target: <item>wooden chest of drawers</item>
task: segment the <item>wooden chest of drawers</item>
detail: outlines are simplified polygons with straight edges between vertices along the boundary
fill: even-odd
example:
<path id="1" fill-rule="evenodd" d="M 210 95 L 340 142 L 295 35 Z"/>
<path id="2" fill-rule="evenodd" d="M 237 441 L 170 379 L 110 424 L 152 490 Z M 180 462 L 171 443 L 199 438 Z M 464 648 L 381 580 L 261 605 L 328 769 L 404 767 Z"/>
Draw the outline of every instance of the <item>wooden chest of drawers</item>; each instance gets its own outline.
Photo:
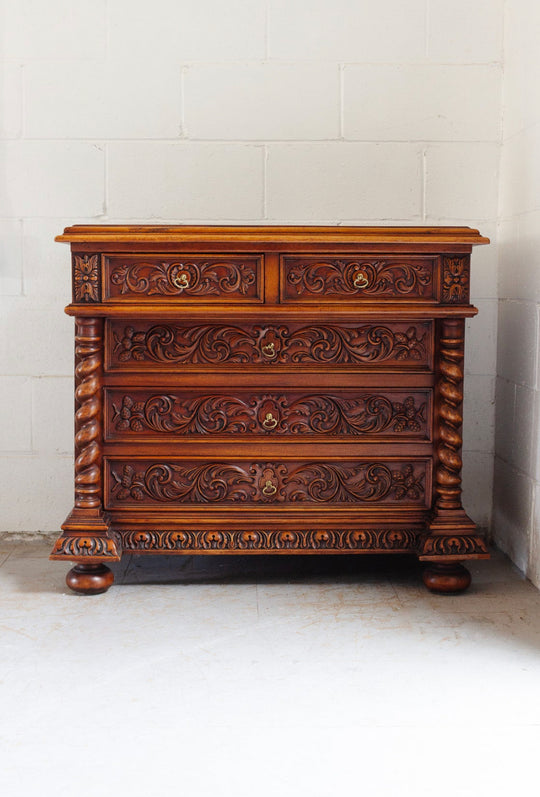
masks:
<path id="1" fill-rule="evenodd" d="M 75 562 L 67 584 L 78 592 L 103 592 L 113 581 L 107 562 L 118 560 L 123 553 L 329 553 L 412 552 L 429 563 L 423 580 L 432 589 L 451 592 L 464 589 L 471 580 L 461 561 L 488 556 L 485 544 L 461 506 L 461 442 L 465 318 L 477 313 L 469 302 L 469 263 L 472 246 L 489 242 L 470 228 L 74 226 L 56 239 L 72 243 L 73 302 L 65 309 L 76 321 L 75 504 L 50 557 Z"/>

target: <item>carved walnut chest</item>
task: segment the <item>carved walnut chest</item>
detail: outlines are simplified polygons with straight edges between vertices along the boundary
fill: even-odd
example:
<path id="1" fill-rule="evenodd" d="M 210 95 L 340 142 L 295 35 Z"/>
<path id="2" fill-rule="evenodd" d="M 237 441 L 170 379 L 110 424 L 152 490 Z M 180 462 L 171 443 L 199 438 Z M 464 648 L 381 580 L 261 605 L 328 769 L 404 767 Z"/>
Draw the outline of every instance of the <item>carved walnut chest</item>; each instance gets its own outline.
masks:
<path id="1" fill-rule="evenodd" d="M 76 592 L 103 592 L 114 580 L 107 563 L 118 560 L 123 552 L 185 554 L 238 553 L 413 553 L 428 563 L 423 580 L 433 590 L 452 592 L 464 589 L 471 580 L 462 560 L 487 557 L 486 546 L 461 505 L 464 320 L 477 312 L 469 302 L 469 264 L 472 245 L 489 243 L 476 230 L 460 227 L 347 227 L 73 226 L 56 239 L 72 244 L 73 301 L 65 311 L 75 317 L 75 502 L 50 557 L 75 563 L 66 581 Z"/>

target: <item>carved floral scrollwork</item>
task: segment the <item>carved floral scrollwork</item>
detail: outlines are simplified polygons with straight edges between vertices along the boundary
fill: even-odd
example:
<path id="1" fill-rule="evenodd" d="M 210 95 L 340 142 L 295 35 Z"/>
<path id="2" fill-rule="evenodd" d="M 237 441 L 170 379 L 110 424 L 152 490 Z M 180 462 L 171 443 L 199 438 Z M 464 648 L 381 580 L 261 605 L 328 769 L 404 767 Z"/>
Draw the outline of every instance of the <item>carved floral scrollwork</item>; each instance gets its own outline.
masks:
<path id="1" fill-rule="evenodd" d="M 468 302 L 469 288 L 469 262 L 467 257 L 445 257 L 443 260 L 443 294 L 442 299 L 444 303 L 457 303 L 459 304 Z"/>
<path id="2" fill-rule="evenodd" d="M 291 258 L 285 260 L 287 271 L 287 284 L 293 288 L 297 296 L 308 294 L 327 296 L 331 295 L 346 296 L 376 296 L 389 295 L 397 297 L 414 295 L 420 297 L 432 294 L 432 270 L 422 263 L 401 263 L 382 260 L 334 260 L 312 261 Z M 295 293 L 290 292 L 293 298 Z"/>
<path id="3" fill-rule="evenodd" d="M 73 279 L 74 301 L 79 302 L 100 302 L 100 260 L 99 255 L 73 255 Z"/>
<path id="4" fill-rule="evenodd" d="M 426 432 L 426 401 L 421 402 L 417 407 L 415 396 L 405 396 L 402 401 L 391 401 L 391 397 L 377 394 L 365 394 L 352 398 L 320 394 L 305 395 L 297 399 L 289 399 L 286 395 L 268 395 L 258 396 L 205 395 L 183 400 L 176 395 L 152 395 L 143 401 L 124 394 L 120 404 L 113 404 L 113 424 L 117 432 L 139 432 L 146 430 L 162 433 L 187 434 L 316 434 L 320 435 L 355 434 L 375 434 L 387 431 L 412 434 Z"/>
<path id="5" fill-rule="evenodd" d="M 237 293 L 243 296 L 247 295 L 250 287 L 256 284 L 256 266 L 247 263 L 231 261 L 200 261 L 190 260 L 183 262 L 139 262 L 122 264 L 112 270 L 110 279 L 112 284 L 119 286 L 121 294 L 169 295 L 206 296 L 224 294 L 228 295 Z"/>
<path id="6" fill-rule="evenodd" d="M 111 495 L 115 502 L 149 501 L 183 503 L 280 503 L 287 502 L 338 503 L 374 502 L 383 500 L 419 504 L 425 500 L 425 464 L 398 463 L 392 468 L 382 463 L 329 464 L 325 463 L 292 464 L 256 463 L 249 466 L 231 463 L 180 464 L 162 463 L 153 464 L 139 471 L 129 462 L 110 470 L 113 481 Z"/>
<path id="7" fill-rule="evenodd" d="M 114 344 L 113 353 L 119 363 L 146 360 L 164 364 L 293 364 L 322 364 L 331 363 L 352 364 L 391 361 L 402 362 L 409 361 L 428 363 L 429 353 L 426 342 L 429 326 L 427 322 L 408 325 L 403 323 L 386 326 L 381 324 L 356 327 L 344 327 L 333 325 L 316 325 L 294 328 L 273 325 L 244 327 L 213 325 L 184 326 L 161 324 L 137 331 L 131 326 L 114 330 Z"/>
<path id="8" fill-rule="evenodd" d="M 259 550 L 304 550 L 308 551 L 325 550 L 395 550 L 410 551 L 414 550 L 419 532 L 409 529 L 357 529 L 351 530 L 319 529 L 270 531 L 266 530 L 219 530 L 215 531 L 183 530 L 176 531 L 130 530 L 121 532 L 123 549 L 127 551 L 140 551 L 151 550 L 167 552 L 175 551 L 234 550 L 240 551 Z"/>

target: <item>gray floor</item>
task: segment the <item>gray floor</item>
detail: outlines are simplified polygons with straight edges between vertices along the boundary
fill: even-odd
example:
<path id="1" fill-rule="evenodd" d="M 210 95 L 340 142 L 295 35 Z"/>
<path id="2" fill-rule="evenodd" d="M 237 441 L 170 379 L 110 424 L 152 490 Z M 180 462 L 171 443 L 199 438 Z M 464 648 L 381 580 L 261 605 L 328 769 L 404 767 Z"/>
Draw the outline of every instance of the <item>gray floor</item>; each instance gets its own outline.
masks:
<path id="1" fill-rule="evenodd" d="M 421 585 L 415 560 L 386 557 L 126 557 L 116 569 L 117 583 L 106 595 L 77 597 L 64 586 L 65 564 L 49 562 L 47 542 L 21 543 L 0 538 L 1 656 L 0 685 L 0 794 L 34 796 L 147 795 L 303 797 L 436 795 L 443 797 L 537 793 L 540 740 L 540 594 L 501 554 L 473 566 L 473 587 L 463 596 L 432 596 Z"/>

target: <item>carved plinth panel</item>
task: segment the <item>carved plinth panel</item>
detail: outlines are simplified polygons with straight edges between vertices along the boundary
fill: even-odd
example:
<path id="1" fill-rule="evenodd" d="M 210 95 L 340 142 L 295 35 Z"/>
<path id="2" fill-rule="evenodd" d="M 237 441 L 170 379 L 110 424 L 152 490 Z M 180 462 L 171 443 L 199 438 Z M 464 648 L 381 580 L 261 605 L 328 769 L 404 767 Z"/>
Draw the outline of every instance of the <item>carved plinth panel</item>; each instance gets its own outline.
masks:
<path id="1" fill-rule="evenodd" d="M 469 256 L 443 257 L 442 282 L 442 300 L 444 303 L 459 304 L 463 304 L 468 303 L 469 299 L 470 267 L 470 260 Z"/>
<path id="2" fill-rule="evenodd" d="M 331 529 L 244 530 L 186 530 L 164 531 L 142 530 L 123 530 L 119 532 L 122 539 L 122 546 L 125 551 L 201 552 L 215 550 L 244 552 L 255 551 L 346 551 L 378 550 L 385 551 L 414 551 L 419 532 L 409 529 L 369 529 L 337 530 Z"/>
<path id="3" fill-rule="evenodd" d="M 290 392 L 279 394 L 237 392 L 233 395 L 225 393 L 202 394 L 195 391 L 158 393 L 135 390 L 128 392 L 118 390 L 106 392 L 106 434 L 108 438 L 146 435 L 150 433 L 182 435 L 333 435 L 394 435 L 417 439 L 429 439 L 431 392 L 427 390 L 360 393 L 343 391 L 339 394 Z"/>
<path id="4" fill-rule="evenodd" d="M 426 299 L 433 298 L 435 261 L 429 258 L 421 259 L 395 260 L 384 258 L 358 258 L 304 257 L 283 257 L 282 262 L 282 296 L 285 301 L 296 301 L 349 299 L 358 300 L 363 298 L 370 299 L 388 297 L 399 299 L 421 298 Z"/>
<path id="5" fill-rule="evenodd" d="M 425 369 L 430 367 L 432 348 L 432 322 L 417 322 L 375 323 L 359 325 L 309 324 L 255 324 L 241 325 L 201 324 L 193 325 L 140 323 L 137 327 L 116 321 L 110 323 L 108 340 L 110 368 L 129 368 L 144 363 L 158 366 L 177 365 L 263 365 L 268 367 L 283 365 L 317 365 L 336 364 L 349 366 L 394 365 L 406 368 Z"/>
<path id="6" fill-rule="evenodd" d="M 73 255 L 72 263 L 73 301 L 77 303 L 99 302 L 101 299 L 101 263 L 100 256 L 96 254 L 94 255 Z"/>
<path id="7" fill-rule="evenodd" d="M 256 300 L 261 290 L 261 271 L 262 257 L 236 257 L 194 256 L 188 255 L 181 257 L 133 257 L 116 255 L 108 257 L 105 262 L 105 268 L 108 299 L 127 298 L 150 298 L 167 297 L 196 298 L 201 297 L 207 300 L 223 298 L 230 300 Z"/>
<path id="8" fill-rule="evenodd" d="M 429 469 L 427 460 L 380 462 L 348 462 L 332 463 L 324 462 L 248 463 L 244 461 L 210 462 L 185 461 L 179 462 L 151 462 L 108 460 L 107 465 L 108 475 L 108 506 L 138 505 L 147 503 L 176 504 L 231 504 L 336 503 L 340 504 L 363 503 L 397 503 L 416 506 L 424 506 L 429 490 Z"/>
<path id="9" fill-rule="evenodd" d="M 421 557 L 449 557 L 453 558 L 482 557 L 489 555 L 485 541 L 479 535 L 460 532 L 455 534 L 434 534 L 423 536 L 419 541 L 419 545 L 418 552 Z"/>

